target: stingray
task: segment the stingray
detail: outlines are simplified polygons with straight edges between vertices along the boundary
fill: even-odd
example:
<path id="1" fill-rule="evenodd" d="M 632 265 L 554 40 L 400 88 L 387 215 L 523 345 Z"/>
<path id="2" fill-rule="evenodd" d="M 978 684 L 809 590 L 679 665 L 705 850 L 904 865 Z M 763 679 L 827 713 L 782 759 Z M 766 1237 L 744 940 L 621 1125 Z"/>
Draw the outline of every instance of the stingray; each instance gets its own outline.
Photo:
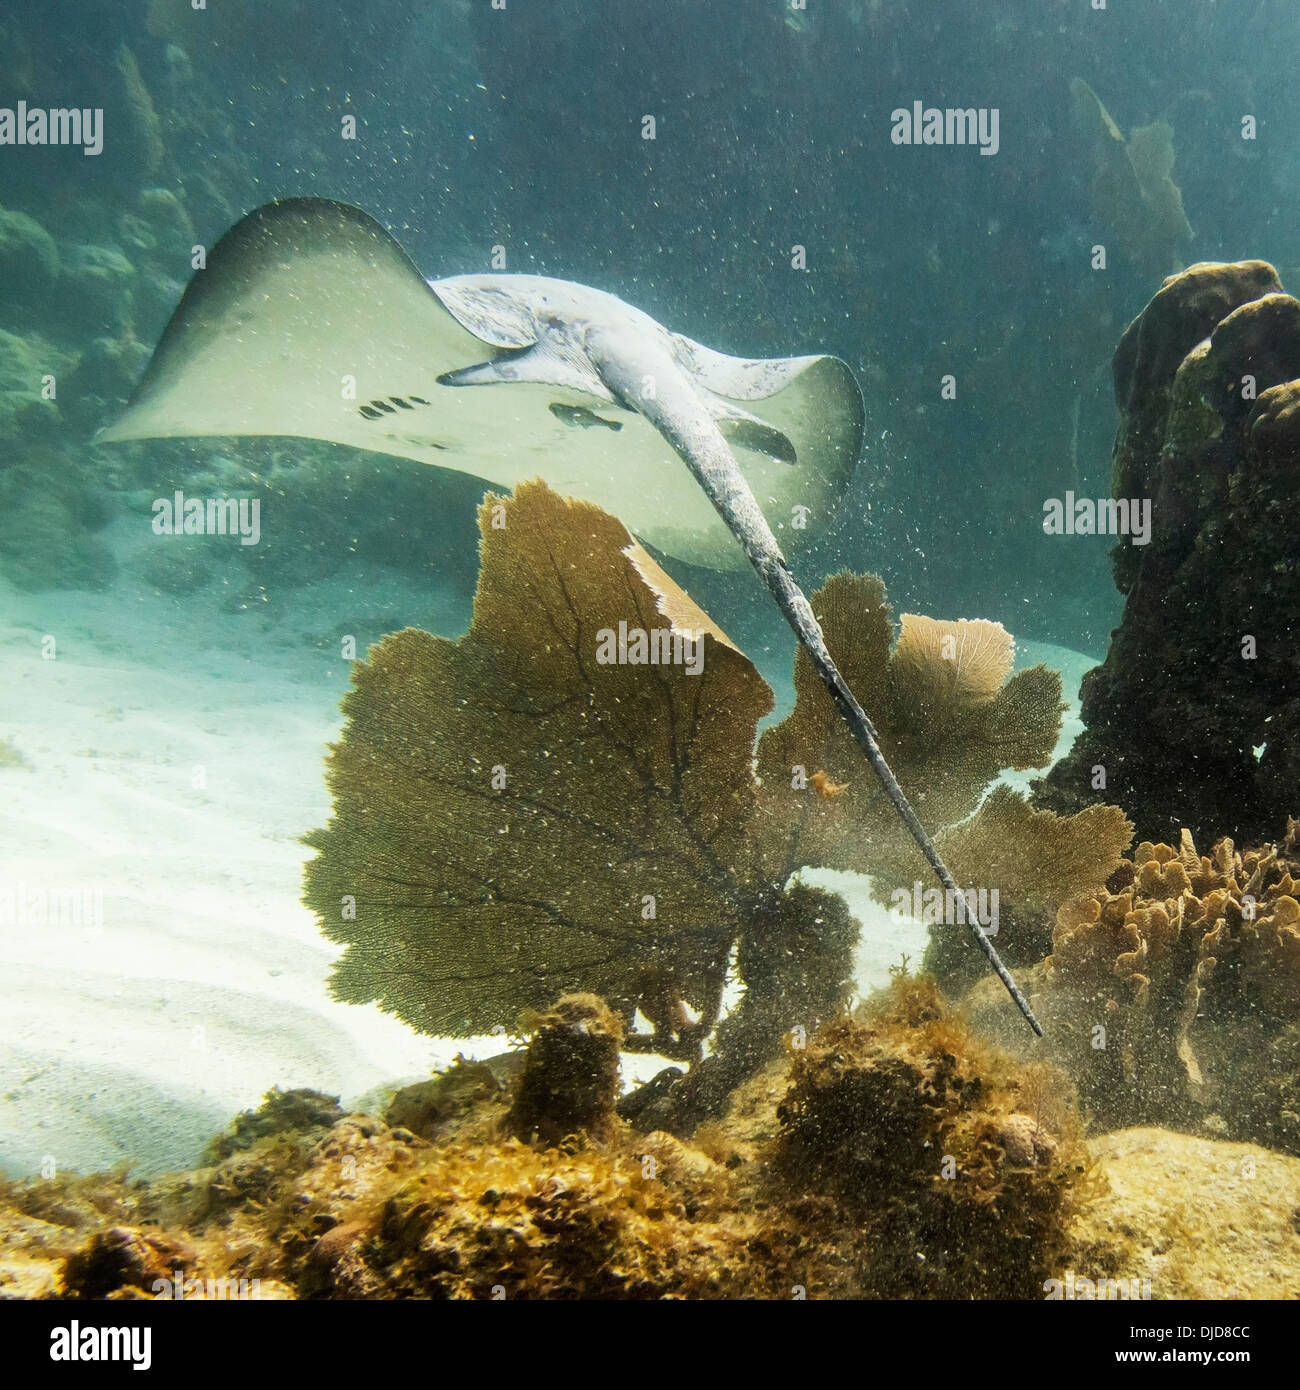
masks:
<path id="1" fill-rule="evenodd" d="M 947 891 L 960 891 L 887 765 L 870 720 L 845 683 L 767 519 L 829 507 L 850 478 L 861 445 L 864 405 L 848 365 L 826 354 L 755 360 L 723 354 L 674 332 L 612 294 L 576 283 L 525 274 L 475 274 L 426 281 L 392 235 L 359 208 L 323 199 L 287 199 L 265 205 L 227 232 L 192 279 L 123 415 L 96 437 L 101 443 L 167 437 L 269 435 L 317 438 L 466 472 L 506 487 L 540 474 L 553 489 L 597 503 L 668 555 L 717 569 L 754 567 L 778 603 L 904 823 Z M 976 942 L 1035 1031 L 1042 1031 L 979 923 L 968 921 Z"/>

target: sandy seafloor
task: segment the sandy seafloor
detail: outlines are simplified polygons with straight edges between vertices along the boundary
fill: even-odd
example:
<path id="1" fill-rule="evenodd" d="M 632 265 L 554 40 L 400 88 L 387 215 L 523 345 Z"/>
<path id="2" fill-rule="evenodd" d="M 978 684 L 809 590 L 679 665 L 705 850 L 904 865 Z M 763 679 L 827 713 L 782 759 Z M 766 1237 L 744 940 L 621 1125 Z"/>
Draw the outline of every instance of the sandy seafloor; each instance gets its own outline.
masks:
<path id="1" fill-rule="evenodd" d="M 336 578 L 263 613 L 221 613 L 211 592 L 181 599 L 157 594 L 125 566 L 117 586 L 107 593 L 18 593 L 0 579 L 0 740 L 9 736 L 31 766 L 0 769 L 0 905 L 10 891 L 102 893 L 102 924 L 51 926 L 16 920 L 0 906 L 0 1172 L 13 1176 L 47 1169 L 91 1171 L 129 1160 L 138 1176 L 193 1166 L 204 1143 L 270 1087 L 312 1086 L 354 1104 L 384 1085 L 421 1077 L 461 1053 L 483 1056 L 502 1050 L 500 1039 L 443 1040 L 421 1037 L 376 1008 L 336 1004 L 325 983 L 336 952 L 299 899 L 305 832 L 325 823 L 329 810 L 321 757 L 339 727 L 338 698 L 348 686 L 348 664 L 337 656 L 338 614 L 370 608 L 367 577 Z M 863 924 L 856 979 L 862 991 L 882 982 L 904 954 L 919 960 L 926 932 L 870 902 L 856 876 L 820 872 L 807 879 L 843 890 Z M 1023 642 L 1016 665 L 1048 664 L 1062 671 L 1069 709 L 1057 753 L 1076 735 L 1078 681 L 1093 660 L 1064 648 Z M 383 578 L 384 604 L 397 621 L 441 628 L 439 595 L 389 575 Z M 625 1081 L 652 1075 L 663 1063 L 651 1057 L 626 1057 Z M 46 636 L 55 638 L 55 660 L 41 656 Z M 358 648 L 382 634 L 367 630 Z"/>

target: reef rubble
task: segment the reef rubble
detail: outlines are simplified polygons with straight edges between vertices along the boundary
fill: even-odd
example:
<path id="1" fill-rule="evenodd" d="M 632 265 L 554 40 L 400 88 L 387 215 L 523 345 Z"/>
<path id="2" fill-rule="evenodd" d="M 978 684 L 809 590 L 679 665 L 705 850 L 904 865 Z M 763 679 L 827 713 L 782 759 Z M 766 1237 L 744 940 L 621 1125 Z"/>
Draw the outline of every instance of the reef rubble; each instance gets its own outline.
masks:
<path id="1" fill-rule="evenodd" d="M 976 1035 L 927 978 L 898 975 L 891 986 L 770 1063 L 734 1091 L 727 1112 L 686 1139 L 639 1131 L 616 1114 L 618 1021 L 593 997 L 570 998 L 523 1024 L 533 1035 L 509 1066 L 461 1061 L 428 1084 L 396 1093 L 385 1115 L 343 1114 L 328 1096 L 276 1091 L 211 1144 L 200 1169 L 143 1182 L 115 1173 L 29 1179 L 0 1186 L 0 1298 L 135 1299 L 639 1298 L 1047 1297 L 1068 1278 L 1072 1291 L 1091 1281 L 1109 1297 L 1293 1297 L 1300 1294 L 1300 1160 L 1258 1148 L 1143 1128 L 1084 1140 L 1069 1084 L 1048 1066 L 1020 1064 Z"/>

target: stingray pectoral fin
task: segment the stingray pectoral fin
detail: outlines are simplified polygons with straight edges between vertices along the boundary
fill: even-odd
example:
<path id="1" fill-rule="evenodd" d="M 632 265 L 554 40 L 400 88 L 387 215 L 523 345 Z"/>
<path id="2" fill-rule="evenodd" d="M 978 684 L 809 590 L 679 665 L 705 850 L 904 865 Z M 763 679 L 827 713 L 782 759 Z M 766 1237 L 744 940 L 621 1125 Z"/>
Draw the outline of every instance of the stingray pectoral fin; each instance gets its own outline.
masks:
<path id="1" fill-rule="evenodd" d="M 636 533 L 676 557 L 724 569 L 745 563 L 731 538 L 658 431 L 631 409 L 616 430 L 574 428 L 566 421 L 568 408 L 607 408 L 612 395 L 565 331 L 564 303 L 583 308 L 592 290 L 526 276 L 468 276 L 427 283 L 388 231 L 357 208 L 324 199 L 289 199 L 257 209 L 234 227 L 209 251 L 206 268 L 196 272 L 123 415 L 97 437 L 104 442 L 170 437 L 266 435 L 320 439 L 458 470 L 506 487 L 540 474 L 557 490 L 593 501 L 620 516 Z M 761 432 L 736 444 L 738 460 L 778 530 L 798 504 L 816 510 L 847 482 L 861 433 L 861 402 L 846 366 L 829 358 L 781 359 L 764 364 L 742 364 L 681 339 L 673 349 L 701 365 L 694 390 L 723 404 L 726 391 L 762 399 L 761 422 L 790 440 L 797 462 L 791 467 L 784 444 Z M 549 304 L 551 332 L 539 333 L 535 307 Z M 623 338 L 618 349 L 625 356 L 641 350 Z M 462 388 L 509 381 L 500 391 Z"/>
<path id="2" fill-rule="evenodd" d="M 695 378 L 696 388 L 714 395 L 715 418 L 733 448 L 742 471 L 769 520 L 787 546 L 819 530 L 849 483 L 862 446 L 864 419 L 862 397 L 851 370 L 838 358 L 822 356 L 775 360 L 753 364 L 768 370 L 737 382 L 725 372 L 704 371 Z M 739 408 L 716 388 L 755 385 L 759 377 L 778 388 L 767 396 L 746 395 L 747 409 Z M 705 351 L 708 362 L 715 363 L 722 355 Z M 803 519 L 793 529 L 789 524 L 796 516 Z"/>
<path id="3" fill-rule="evenodd" d="M 484 358 L 485 344 L 457 322 L 386 229 L 357 208 L 324 199 L 292 199 L 266 205 L 237 223 L 209 252 L 207 266 L 195 274 L 123 415 L 97 437 L 104 442 L 184 436 L 290 435 L 332 441 L 470 472 L 507 485 L 517 481 L 506 449 L 484 447 L 484 436 L 508 430 L 509 420 L 490 420 L 482 404 L 436 386 L 438 376 Z M 392 409 L 394 399 L 412 407 Z"/>
<path id="4" fill-rule="evenodd" d="M 619 431 L 573 428 L 550 407 L 606 409 L 611 397 L 603 385 L 583 377 L 578 390 L 562 356 L 531 359 L 534 379 L 487 391 L 438 384 L 440 378 L 471 367 L 487 382 L 497 361 L 520 362 L 533 339 L 525 285 L 508 277 L 476 277 L 427 283 L 386 229 L 358 209 L 326 200 L 292 199 L 266 205 L 241 221 L 208 252 L 207 268 L 196 272 L 123 415 L 97 437 L 104 442 L 173 437 L 271 435 L 327 440 L 470 473 L 500 487 L 541 475 L 555 490 L 603 505 L 664 551 L 696 563 L 730 568 L 745 562 L 709 503 L 653 426 L 629 411 Z"/>
<path id="5" fill-rule="evenodd" d="M 861 392 L 851 369 L 840 359 L 826 355 L 760 359 L 738 357 L 719 352 L 676 333 L 671 338 L 675 359 L 701 389 L 717 398 L 719 424 L 738 451 L 742 468 L 769 518 L 800 504 L 814 512 L 825 507 L 846 487 L 861 450 L 864 428 L 864 408 Z M 759 420 L 785 437 L 793 447 L 798 468 L 790 469 L 782 452 L 772 452 L 755 432 L 752 447 L 741 432 L 735 438 L 728 432 L 726 402 L 751 402 L 743 417 Z"/>

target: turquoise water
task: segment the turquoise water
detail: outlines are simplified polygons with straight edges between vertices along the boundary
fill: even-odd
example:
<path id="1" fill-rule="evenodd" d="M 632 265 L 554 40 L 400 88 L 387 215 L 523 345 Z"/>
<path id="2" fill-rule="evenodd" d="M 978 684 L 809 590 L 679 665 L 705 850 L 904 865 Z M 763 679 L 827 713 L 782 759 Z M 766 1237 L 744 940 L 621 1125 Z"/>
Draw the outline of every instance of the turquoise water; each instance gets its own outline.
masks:
<path id="1" fill-rule="evenodd" d="M 464 1052 L 490 1056 L 516 1022 L 465 1009 L 465 1028 L 411 1027 L 411 1010 L 330 986 L 342 939 L 303 885 L 307 845 L 338 805 L 323 769 L 356 661 L 385 636 L 413 626 L 452 640 L 467 632 L 495 533 L 479 503 L 536 474 L 618 516 L 748 660 L 715 735 L 775 726 L 796 708 L 795 638 L 686 466 L 737 458 L 805 593 L 841 569 L 882 576 L 896 629 L 904 613 L 996 623 L 1018 641 L 1013 666 L 1060 672 L 1065 720 L 1029 760 L 994 762 L 957 812 L 916 751 L 943 721 L 905 728 L 890 685 L 863 697 L 928 830 L 965 821 L 996 782 L 1024 792 L 1081 732 L 1080 680 L 1105 654 L 1126 602 L 1112 578 L 1112 536 L 1043 519 L 1110 495 L 1117 408 L 1110 360 L 1125 330 L 1169 276 L 1196 262 L 1265 259 L 1291 284 L 1300 263 L 1294 79 L 1300 24 L 1290 0 L 959 4 L 954 0 L 658 0 L 439 0 L 98 3 L 11 0 L 0 23 L 0 1173 L 13 1177 L 132 1163 L 145 1176 L 193 1166 L 207 1139 L 272 1086 L 318 1088 L 362 1109 Z M 872 838 L 855 869 L 795 858 L 786 866 L 843 895 L 862 925 L 844 997 L 863 998 L 927 948 L 927 929 L 871 898 Z M 531 628 L 485 661 L 461 705 L 502 698 L 486 673 L 541 675 L 553 653 L 522 581 L 494 611 L 497 636 L 521 613 Z M 395 786 L 446 731 L 409 722 L 390 728 Z M 816 354 L 835 363 L 784 365 L 763 387 L 667 334 L 755 364 Z M 574 899 L 603 894 L 623 865 L 597 849 L 575 867 Z M 432 810 L 411 839 L 455 846 L 466 825 Z M 299 224 L 240 221 L 281 199 L 315 199 Z M 724 1018 L 745 994 L 725 941 L 717 961 Z M 627 1091 L 675 1059 L 655 1051 L 623 1058 Z M 528 736 L 473 756 L 511 778 Z M 555 796 L 587 755 L 557 748 Z M 599 562 L 576 532 L 562 550 L 576 571 Z M 443 284 L 458 276 L 496 277 L 479 300 Z M 577 282 L 581 293 L 520 287 L 513 275 Z M 449 901 L 432 891 L 409 909 L 426 926 Z M 748 727 L 745 701 L 761 680 L 773 694 Z M 527 547 L 496 561 L 503 577 L 528 572 Z M 875 782 L 864 762 L 847 775 L 849 801 Z M 121 443 L 95 439 L 135 408 Z M 649 1030 L 650 990 L 626 1021 Z M 494 385 L 444 379 L 477 367 Z M 556 966 L 556 992 L 585 982 Z M 1034 719 L 1018 706 L 1008 744 Z"/>

